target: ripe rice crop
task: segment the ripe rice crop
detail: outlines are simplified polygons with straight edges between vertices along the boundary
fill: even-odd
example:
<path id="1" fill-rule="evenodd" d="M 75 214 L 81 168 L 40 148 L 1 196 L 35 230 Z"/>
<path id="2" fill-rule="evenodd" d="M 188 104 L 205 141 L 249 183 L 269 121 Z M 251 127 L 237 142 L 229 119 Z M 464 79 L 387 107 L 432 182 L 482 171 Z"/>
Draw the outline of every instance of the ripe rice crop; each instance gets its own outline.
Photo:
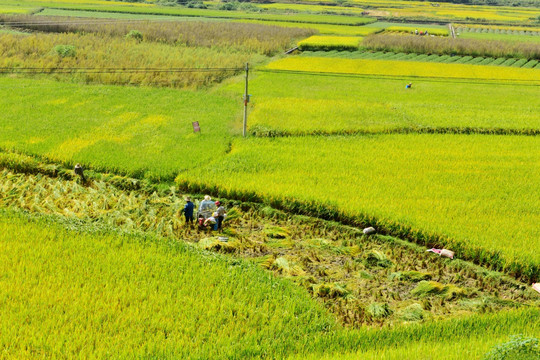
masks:
<path id="1" fill-rule="evenodd" d="M 312 36 L 297 43 L 300 50 L 323 50 L 327 51 L 334 50 L 357 50 L 362 39 L 361 37 L 328 36 Z"/>
<path id="2" fill-rule="evenodd" d="M 512 42 L 492 40 L 464 39 L 454 39 L 446 37 L 401 36 L 380 34 L 367 36 L 364 40 L 362 46 L 367 49 L 380 51 L 383 50 L 397 52 L 420 53 L 445 55 L 465 55 L 491 57 L 519 57 L 523 58 L 536 59 L 540 58 L 540 44 L 528 42 Z"/>
<path id="3" fill-rule="evenodd" d="M 307 29 L 286 28 L 256 24 L 231 23 L 227 22 L 173 21 L 162 22 L 148 21 L 140 21 L 132 23 L 121 22 L 113 23 L 107 20 L 95 20 L 90 24 L 80 23 L 64 17 L 28 16 L 0 16 L 0 23 L 21 22 L 25 23 L 21 28 L 30 29 L 45 32 L 63 33 L 67 32 L 74 33 L 94 33 L 106 38 L 110 36 L 119 37 L 125 37 L 133 28 L 143 34 L 143 41 L 154 41 L 182 46 L 215 48 L 220 47 L 227 51 L 256 53 L 271 55 L 286 48 L 292 43 L 292 39 L 307 37 L 315 32 Z"/>
<path id="4" fill-rule="evenodd" d="M 428 246 L 446 247 L 455 250 L 458 257 L 470 259 L 487 266 L 503 269 L 512 274 L 534 282 L 540 275 L 538 246 L 540 217 L 537 211 L 540 189 L 537 185 L 540 180 L 540 141 L 537 137 L 466 135 L 385 135 L 387 136 L 353 137 L 251 139 L 235 142 L 233 149 L 222 161 L 178 175 L 177 182 L 181 185 L 212 192 L 216 195 L 238 197 L 242 194 L 247 199 L 266 198 L 271 203 L 286 207 L 301 201 L 312 205 L 298 208 L 305 213 L 338 218 L 337 209 L 357 220 L 358 226 L 373 226 L 402 234 L 417 234 L 410 237 Z M 442 238 L 432 236 L 439 233 Z"/>
<path id="5" fill-rule="evenodd" d="M 211 92 L 95 85 L 91 86 L 40 79 L 4 78 L 0 78 L 0 101 L 4 110 L 1 122 L 0 147 L 18 149 L 47 156 L 52 159 L 73 165 L 78 162 L 92 165 L 97 169 L 109 169 L 120 173 L 171 181 L 177 172 L 211 161 L 227 151 L 229 141 L 224 134 L 229 133 L 229 124 L 235 117 L 236 105 L 241 106 L 241 94 L 236 99 Z M 192 121 L 200 122 L 201 133 L 193 134 Z"/>
<path id="6" fill-rule="evenodd" d="M 505 68 L 495 68 L 488 66 L 483 66 L 460 64 L 446 64 L 382 60 L 346 59 L 339 59 L 304 57 L 290 57 L 267 64 L 267 69 L 278 70 L 325 73 L 393 76 L 408 77 L 417 77 L 477 79 L 508 81 L 520 81 L 534 83 L 540 82 L 540 73 L 533 69 Z"/>
<path id="7" fill-rule="evenodd" d="M 166 69 L 173 68 L 229 68 L 238 69 L 237 71 L 225 70 L 217 70 L 209 72 L 158 72 L 122 71 L 103 72 L 99 71 L 83 72 L 64 75 L 60 73 L 51 75 L 57 78 L 67 78 L 86 83 L 122 84 L 129 85 L 150 85 L 186 88 L 200 88 L 223 80 L 239 72 L 246 62 L 256 62 L 261 60 L 262 55 L 239 50 L 232 46 L 228 49 L 179 46 L 153 42 L 140 42 L 122 37 L 105 36 L 97 34 L 39 34 L 28 35 L 0 34 L 0 67 L 9 69 L 21 67 L 54 68 L 90 68 L 94 69 L 123 68 L 133 69 L 148 68 Z M 61 57 L 53 50 L 60 44 L 74 46 L 74 56 Z"/>
<path id="8" fill-rule="evenodd" d="M 505 131 L 540 130 L 540 121 L 536 111 L 540 106 L 537 86 L 528 86 L 463 82 L 412 80 L 413 89 L 405 89 L 406 79 L 387 79 L 363 77 L 334 77 L 305 74 L 290 74 L 260 73 L 250 84 L 251 91 L 258 95 L 253 98 L 249 121 L 249 130 L 259 134 L 287 134 L 292 135 L 364 133 L 421 131 L 425 129 L 439 129 L 452 132 L 483 130 L 487 132 Z M 241 93 L 240 84 L 234 90 Z M 342 59 L 328 59 L 335 63 Z M 278 84 L 289 84 L 285 88 Z M 339 87 L 334 86 L 339 81 Z"/>
<path id="9" fill-rule="evenodd" d="M 289 282 L 273 278 L 254 265 L 204 253 L 180 242 L 145 236 L 82 227 L 76 221 L 69 224 L 79 230 L 69 231 L 48 219 L 34 220 L 2 211 L 0 218 L 0 270 L 3 274 L 0 299 L 7 300 L 0 309 L 0 348 L 5 358 L 59 357 L 113 357 L 206 358 L 234 357 L 246 352 L 252 356 L 301 352 L 303 337 L 322 337 L 328 329 L 336 329 L 335 323 L 319 304 L 310 299 L 307 293 Z"/>

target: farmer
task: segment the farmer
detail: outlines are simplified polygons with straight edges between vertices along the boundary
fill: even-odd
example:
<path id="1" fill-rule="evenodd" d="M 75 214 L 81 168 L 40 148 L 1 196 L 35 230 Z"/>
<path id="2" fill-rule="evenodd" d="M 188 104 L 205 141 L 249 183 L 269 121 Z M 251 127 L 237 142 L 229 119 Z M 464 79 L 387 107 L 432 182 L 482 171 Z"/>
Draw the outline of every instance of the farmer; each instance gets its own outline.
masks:
<path id="1" fill-rule="evenodd" d="M 209 195 L 205 195 L 204 200 L 200 202 L 199 209 L 199 214 L 202 214 L 205 218 L 210 216 L 212 213 L 216 208 L 215 203 L 211 201 L 211 197 Z"/>
<path id="2" fill-rule="evenodd" d="M 215 211 L 213 214 L 204 221 L 204 226 L 205 228 L 209 228 L 213 230 L 217 230 L 218 224 L 218 219 L 217 221 L 218 215 L 217 211 L 216 213 Z"/>
<path id="3" fill-rule="evenodd" d="M 75 165 L 74 172 L 76 175 L 80 176 L 82 182 L 85 183 L 86 181 L 86 179 L 84 175 L 84 171 L 80 163 L 78 163 Z"/>
<path id="4" fill-rule="evenodd" d="M 408 83 L 406 86 L 406 89 L 411 89 L 412 87 L 412 83 Z"/>
<path id="5" fill-rule="evenodd" d="M 217 208 L 216 212 L 217 216 L 217 229 L 221 231 L 222 229 L 222 224 L 224 219 L 226 215 L 226 209 L 221 205 L 220 201 L 216 201 L 215 204 Z"/>
<path id="6" fill-rule="evenodd" d="M 195 207 L 189 196 L 187 197 L 186 198 L 186 203 L 184 207 L 181 212 L 184 213 L 186 224 L 190 224 L 193 225 L 194 217 L 193 218 L 194 207 Z"/>

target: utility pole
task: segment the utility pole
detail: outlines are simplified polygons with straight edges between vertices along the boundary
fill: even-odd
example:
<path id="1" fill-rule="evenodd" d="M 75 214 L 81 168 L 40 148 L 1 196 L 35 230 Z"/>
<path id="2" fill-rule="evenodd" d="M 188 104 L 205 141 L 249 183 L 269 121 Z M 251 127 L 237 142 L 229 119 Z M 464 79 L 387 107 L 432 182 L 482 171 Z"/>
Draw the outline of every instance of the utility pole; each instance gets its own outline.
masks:
<path id="1" fill-rule="evenodd" d="M 249 65 L 250 64 L 246 63 L 245 70 L 245 85 L 244 102 L 244 106 L 243 127 L 243 137 L 246 137 L 247 131 L 247 122 L 248 104 L 249 100 L 248 89 L 248 81 L 249 69 Z"/>

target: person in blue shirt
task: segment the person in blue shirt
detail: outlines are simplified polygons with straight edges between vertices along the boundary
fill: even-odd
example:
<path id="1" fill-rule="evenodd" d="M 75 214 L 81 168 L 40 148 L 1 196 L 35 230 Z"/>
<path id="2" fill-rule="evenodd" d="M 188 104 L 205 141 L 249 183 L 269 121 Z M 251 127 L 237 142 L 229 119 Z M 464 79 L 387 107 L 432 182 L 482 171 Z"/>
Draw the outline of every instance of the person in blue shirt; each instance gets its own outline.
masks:
<path id="1" fill-rule="evenodd" d="M 183 209 L 182 211 L 184 214 L 186 222 L 186 224 L 191 224 L 192 226 L 194 219 L 193 215 L 194 211 L 194 205 L 191 201 L 190 197 L 186 197 L 186 204 Z"/>

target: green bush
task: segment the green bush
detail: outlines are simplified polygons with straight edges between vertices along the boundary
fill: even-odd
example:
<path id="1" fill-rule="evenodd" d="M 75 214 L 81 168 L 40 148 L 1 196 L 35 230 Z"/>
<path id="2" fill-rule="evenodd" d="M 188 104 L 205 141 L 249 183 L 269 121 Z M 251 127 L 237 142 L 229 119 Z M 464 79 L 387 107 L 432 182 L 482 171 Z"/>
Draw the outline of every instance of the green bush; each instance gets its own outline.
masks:
<path id="1" fill-rule="evenodd" d="M 71 45 L 58 45 L 54 47 L 54 50 L 56 54 L 63 58 L 68 57 L 73 57 L 76 55 L 75 46 Z"/>
<path id="2" fill-rule="evenodd" d="M 484 360 L 536 360 L 540 359 L 540 349 L 538 345 L 538 338 L 526 337 L 522 335 L 515 335 L 511 336 L 511 340 L 505 343 L 500 344 L 492 348 L 489 352 L 484 355 Z"/>
<path id="3" fill-rule="evenodd" d="M 141 42 L 143 39 L 143 35 L 140 31 L 136 30 L 131 30 L 126 36 L 127 39 L 133 39 L 139 42 Z"/>

